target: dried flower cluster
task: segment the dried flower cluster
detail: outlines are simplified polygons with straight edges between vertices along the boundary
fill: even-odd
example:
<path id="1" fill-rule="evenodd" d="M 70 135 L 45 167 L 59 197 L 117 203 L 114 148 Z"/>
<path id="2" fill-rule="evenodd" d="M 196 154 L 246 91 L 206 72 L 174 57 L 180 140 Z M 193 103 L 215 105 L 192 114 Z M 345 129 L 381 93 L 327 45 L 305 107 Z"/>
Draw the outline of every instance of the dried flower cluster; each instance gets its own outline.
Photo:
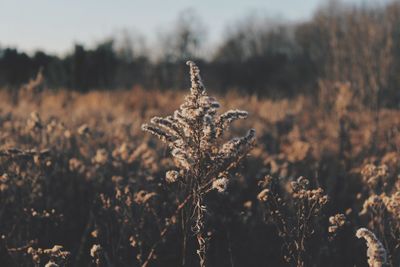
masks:
<path id="1" fill-rule="evenodd" d="M 383 195 L 382 198 L 384 204 L 387 210 L 392 216 L 393 218 L 397 218 L 397 219 L 400 223 L 400 191 L 398 191 L 389 196 Z"/>
<path id="2" fill-rule="evenodd" d="M 328 200 L 327 195 L 324 195 L 324 192 L 322 188 L 312 189 L 313 190 L 308 189 L 309 181 L 305 178 L 300 176 L 297 180 L 290 183 L 291 189 L 291 194 L 293 198 L 303 200 L 310 202 L 310 206 L 312 206 L 316 209 L 314 210 L 317 211 L 326 204 Z"/>
<path id="3" fill-rule="evenodd" d="M 345 225 L 346 221 L 346 216 L 343 214 L 337 214 L 335 215 L 330 217 L 329 220 L 329 224 L 328 231 L 331 233 L 335 234 L 339 229 Z"/>
<path id="4" fill-rule="evenodd" d="M 62 246 L 58 245 L 54 245 L 52 249 L 46 249 L 29 247 L 26 252 L 31 255 L 34 263 L 38 266 L 40 266 L 40 265 L 43 260 L 43 258 L 49 258 L 48 262 L 44 265 L 47 267 L 51 267 L 64 266 L 68 260 L 69 256 L 70 256 L 70 252 L 66 251 L 64 251 Z"/>
<path id="5" fill-rule="evenodd" d="M 361 209 L 360 215 L 362 215 L 366 214 L 370 211 L 372 212 L 376 212 L 381 209 L 384 208 L 384 205 L 382 197 L 384 195 L 378 195 L 372 194 L 364 201 L 362 211 Z"/>
<path id="6" fill-rule="evenodd" d="M 90 255 L 94 260 L 97 266 L 100 266 L 102 260 L 103 254 L 103 250 L 101 246 L 97 244 L 95 244 L 91 247 L 90 251 Z"/>
<path id="7" fill-rule="evenodd" d="M 191 80 L 192 85 L 190 90 L 190 94 L 186 96 L 185 101 L 173 115 L 164 118 L 158 117 L 151 118 L 151 124 L 143 124 L 142 129 L 156 136 L 171 148 L 171 153 L 174 158 L 177 165 L 183 172 L 182 175 L 175 171 L 167 172 L 166 179 L 175 181 L 179 176 L 184 177 L 189 173 L 193 172 L 192 168 L 203 164 L 206 169 L 204 177 L 199 181 L 201 185 L 206 185 L 210 180 L 214 180 L 223 175 L 230 165 L 247 153 L 253 144 L 255 137 L 255 130 L 250 130 L 246 136 L 241 138 L 235 138 L 219 146 L 218 140 L 233 121 L 247 118 L 247 112 L 239 110 L 230 110 L 218 116 L 217 111 L 220 105 L 214 98 L 208 96 L 206 92 L 200 76 L 200 72 L 198 68 L 194 63 L 189 61 Z M 214 163 L 210 167 L 210 161 Z"/>
<path id="8" fill-rule="evenodd" d="M 386 165 L 381 165 L 377 166 L 373 164 L 368 164 L 363 167 L 363 168 L 361 172 L 363 179 L 363 180 L 371 189 L 375 189 L 378 185 L 383 186 L 385 186 L 387 182 L 387 179 L 389 175 L 388 168 Z"/>
<path id="9" fill-rule="evenodd" d="M 190 94 L 186 96 L 185 101 L 172 116 L 163 117 L 155 117 L 151 119 L 151 124 L 143 124 L 142 129 L 156 136 L 170 147 L 173 158 L 179 171 L 173 170 L 166 172 L 166 182 L 173 182 L 178 181 L 187 186 L 187 192 L 193 193 L 193 216 L 195 220 L 193 230 L 197 237 L 199 245 L 198 253 L 201 267 L 205 265 L 208 238 L 204 232 L 204 219 L 206 207 L 203 201 L 204 194 L 214 188 L 219 192 L 224 192 L 229 181 L 229 170 L 236 166 L 252 147 L 255 140 L 255 130 L 251 129 L 245 137 L 232 139 L 226 143 L 220 144 L 220 139 L 233 121 L 247 118 L 247 112 L 239 110 L 230 110 L 218 116 L 217 111 L 220 105 L 215 99 L 207 95 L 204 85 L 200 76 L 200 70 L 193 62 L 189 61 L 191 84 Z"/>
<path id="10" fill-rule="evenodd" d="M 265 204 L 265 220 L 274 224 L 278 230 L 280 236 L 283 240 L 286 249 L 284 258 L 288 261 L 298 266 L 304 266 L 305 262 L 306 242 L 315 231 L 316 225 L 313 221 L 318 219 L 318 215 L 326 204 L 328 200 L 322 188 L 313 189 L 309 189 L 309 180 L 304 177 L 300 177 L 295 181 L 286 182 L 267 175 L 259 184 L 262 189 L 257 198 Z"/>
<path id="11" fill-rule="evenodd" d="M 385 164 L 378 166 L 369 164 L 363 167 L 361 172 L 364 184 L 368 186 L 369 190 L 369 196 L 365 199 L 360 215 L 367 219 L 369 229 L 382 237 L 382 240 L 388 249 L 384 251 L 385 255 L 385 259 L 389 265 L 393 266 L 397 255 L 400 242 L 399 236 L 400 232 L 400 194 L 398 190 L 396 179 L 390 179 L 388 168 Z M 378 262 L 376 266 L 381 266 L 378 257 Z M 371 266 L 373 260 L 370 256 L 370 263 Z M 390 158 L 394 157 L 390 154 Z"/>
<path id="12" fill-rule="evenodd" d="M 365 228 L 361 228 L 357 230 L 356 235 L 359 238 L 363 238 L 366 240 L 368 249 L 367 250 L 368 263 L 370 267 L 380 267 L 384 266 L 387 262 L 387 254 L 385 249 L 381 242 L 378 240 L 374 233 L 373 233 L 369 230 Z"/>

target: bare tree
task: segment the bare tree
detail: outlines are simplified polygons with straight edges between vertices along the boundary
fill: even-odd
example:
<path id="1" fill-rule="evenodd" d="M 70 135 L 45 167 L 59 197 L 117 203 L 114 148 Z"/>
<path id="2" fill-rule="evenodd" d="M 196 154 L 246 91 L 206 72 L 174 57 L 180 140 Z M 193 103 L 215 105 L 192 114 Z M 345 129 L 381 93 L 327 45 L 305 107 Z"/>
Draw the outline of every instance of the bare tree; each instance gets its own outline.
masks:
<path id="1" fill-rule="evenodd" d="M 190 58 L 198 58 L 201 56 L 201 52 L 207 33 L 206 28 L 199 16 L 193 9 L 186 9 L 180 13 L 177 20 L 172 28 L 160 34 L 159 38 L 160 40 L 159 48 L 161 52 L 160 58 L 169 61 L 185 61 Z"/>

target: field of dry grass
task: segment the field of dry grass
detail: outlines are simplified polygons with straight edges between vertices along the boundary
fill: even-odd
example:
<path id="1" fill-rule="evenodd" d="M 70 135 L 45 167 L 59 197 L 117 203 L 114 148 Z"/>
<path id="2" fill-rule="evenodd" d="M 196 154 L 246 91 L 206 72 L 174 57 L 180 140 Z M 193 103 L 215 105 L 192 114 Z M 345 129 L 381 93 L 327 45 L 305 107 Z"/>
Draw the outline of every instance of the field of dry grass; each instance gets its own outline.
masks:
<path id="1" fill-rule="evenodd" d="M 17 95 L 12 95 L 5 90 L 0 91 L 0 257 L 2 266 L 198 266 L 203 257 L 202 266 L 366 266 L 398 266 L 400 262 L 400 184 L 398 179 L 400 154 L 400 110 L 381 109 L 378 114 L 354 103 L 345 84 L 321 98 L 302 97 L 275 101 L 236 94 L 214 95 L 211 87 L 206 92 L 220 100 L 221 112 L 231 109 L 248 110 L 248 118 L 233 123 L 223 140 L 245 135 L 248 129 L 255 128 L 256 140 L 247 156 L 226 172 L 229 178 L 225 188 L 214 187 L 201 196 L 201 206 L 207 207 L 203 213 L 196 209 L 195 196 L 181 182 L 166 181 L 165 172 L 177 168 L 169 147 L 141 130 L 141 126 L 155 116 L 168 116 L 179 107 L 188 91 L 145 91 L 139 88 L 125 91 L 78 93 L 69 91 L 23 90 Z M 203 256 L 198 250 L 199 230 L 207 244 Z M 191 229 L 197 221 L 194 214 L 201 215 L 201 229 Z M 205 166 L 220 164 L 211 160 Z"/>

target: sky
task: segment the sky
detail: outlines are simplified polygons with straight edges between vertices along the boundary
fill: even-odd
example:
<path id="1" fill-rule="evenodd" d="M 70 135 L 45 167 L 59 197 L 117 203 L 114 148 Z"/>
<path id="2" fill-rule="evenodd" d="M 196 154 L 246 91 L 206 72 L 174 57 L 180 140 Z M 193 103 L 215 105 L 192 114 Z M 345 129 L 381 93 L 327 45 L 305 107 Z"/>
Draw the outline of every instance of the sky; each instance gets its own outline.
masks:
<path id="1" fill-rule="evenodd" d="M 187 9 L 194 9 L 207 29 L 209 42 L 218 42 L 227 26 L 254 12 L 261 13 L 267 16 L 292 21 L 303 21 L 309 19 L 317 8 L 326 2 L 326 0 L 221 0 L 146 0 L 142 1 L 130 0 L 0 0 L 0 47 L 11 46 L 31 53 L 37 50 L 44 50 L 50 53 L 63 54 L 72 49 L 74 43 L 81 43 L 90 46 L 125 29 L 130 32 L 134 32 L 142 35 L 151 41 L 155 36 L 175 23 L 179 13 Z M 340 2 L 361 4 L 372 0 L 347 0 Z"/>

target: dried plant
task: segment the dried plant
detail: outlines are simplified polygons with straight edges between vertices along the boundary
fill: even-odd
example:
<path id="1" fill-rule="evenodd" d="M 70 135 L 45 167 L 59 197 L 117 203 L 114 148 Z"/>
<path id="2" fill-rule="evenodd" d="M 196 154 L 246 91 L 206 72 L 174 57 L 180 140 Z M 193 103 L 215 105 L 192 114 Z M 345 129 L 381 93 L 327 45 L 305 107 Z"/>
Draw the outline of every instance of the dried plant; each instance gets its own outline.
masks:
<path id="1" fill-rule="evenodd" d="M 396 180 L 391 177 L 388 166 L 384 164 L 377 166 L 373 164 L 366 164 L 361 171 L 363 182 L 369 189 L 369 196 L 364 201 L 362 209 L 359 215 L 367 219 L 368 227 L 373 231 L 379 235 L 383 243 L 387 249 L 387 261 L 392 267 L 397 260 L 398 250 L 400 246 L 400 240 L 399 236 L 400 232 L 400 224 L 399 209 L 400 203 L 399 192 L 396 186 Z"/>
<path id="2" fill-rule="evenodd" d="M 367 250 L 368 263 L 370 267 L 380 267 L 384 266 L 387 262 L 387 254 L 385 249 L 381 242 L 378 240 L 374 233 L 373 233 L 369 230 L 365 228 L 361 228 L 357 230 L 356 235 L 359 238 L 363 238 L 366 240 L 368 249 Z"/>
<path id="3" fill-rule="evenodd" d="M 102 266 L 103 263 L 104 265 L 104 254 L 103 250 L 101 246 L 97 244 L 95 244 L 91 247 L 90 251 L 90 255 L 93 259 L 97 267 L 98 266 Z"/>
<path id="4" fill-rule="evenodd" d="M 315 231 L 316 224 L 312 221 L 317 218 L 322 209 L 328 201 L 327 197 L 321 188 L 315 189 L 309 189 L 309 181 L 303 177 L 299 177 L 296 181 L 284 182 L 277 180 L 270 176 L 266 176 L 259 184 L 262 190 L 258 195 L 258 199 L 265 204 L 266 211 L 265 216 L 266 221 L 270 221 L 275 225 L 279 235 L 283 240 L 285 248 L 284 254 L 285 260 L 297 266 L 305 266 L 306 242 Z"/>
<path id="5" fill-rule="evenodd" d="M 337 214 L 335 215 L 330 217 L 329 220 L 330 225 L 328 229 L 328 232 L 334 234 L 336 234 L 339 229 L 345 225 L 346 221 L 346 216 L 343 214 Z"/>
<path id="6" fill-rule="evenodd" d="M 348 91 L 333 94 L 331 111 L 321 114 L 310 97 L 276 100 L 227 93 L 221 100 L 228 108 L 239 107 L 253 113 L 250 119 L 226 132 L 231 120 L 247 117 L 245 112 L 234 110 L 217 116 L 218 103 L 204 93 L 203 87 L 197 78 L 196 86 L 176 113 L 165 118 L 156 118 L 148 125 L 160 129 L 169 147 L 150 139 L 139 126 L 157 114 L 171 114 L 172 108 L 182 103 L 182 93 L 178 91 L 152 91 L 138 88 L 124 91 L 76 93 L 63 90 L 49 91 L 43 86 L 37 87 L 34 101 L 21 91 L 19 102 L 14 106 L 7 92 L 0 92 L 0 266 L 97 266 L 194 266 L 198 260 L 197 249 L 199 236 L 201 246 L 206 246 L 206 264 L 210 266 L 286 266 L 283 255 L 292 265 L 321 266 L 360 266 L 365 264 L 365 253 L 355 253 L 360 247 L 351 229 L 363 224 L 376 235 L 386 249 L 388 266 L 398 266 L 400 262 L 399 178 L 400 168 L 400 114 L 398 110 L 385 108 L 380 111 L 379 138 L 374 154 L 369 148 L 374 138 L 373 132 L 374 116 L 371 111 L 355 104 Z M 254 124 L 259 145 L 250 151 L 251 157 L 235 168 L 251 146 L 252 135 L 246 141 L 240 138 L 229 141 L 230 136 L 245 129 Z M 45 248 L 51 248 L 56 244 L 63 245 L 70 253 L 67 259 L 44 253 Z M 338 133 L 338 117 L 347 117 Z M 258 178 L 270 173 L 274 178 L 267 176 L 257 188 Z M 301 175 L 315 178 L 308 183 Z M 97 244 L 91 255 L 89 251 L 93 244 Z M 197 233 L 193 238 L 191 226 Z M 327 194 L 331 200 L 325 205 Z M 343 211 L 346 223 L 343 216 L 335 213 Z M 261 203 L 256 202 L 257 193 Z"/>
<path id="7" fill-rule="evenodd" d="M 362 178 L 363 178 L 363 182 L 367 184 L 372 192 L 381 192 L 388 184 L 387 185 L 389 175 L 388 170 L 388 166 L 384 165 L 377 166 L 373 164 L 366 164 L 363 168 L 361 172 Z"/>
<path id="8" fill-rule="evenodd" d="M 215 99 L 207 95 L 200 74 L 199 68 L 192 62 L 188 60 L 187 64 L 190 68 L 191 85 L 190 94 L 186 96 L 185 101 L 173 115 L 164 118 L 158 117 L 151 118 L 151 124 L 143 124 L 142 129 L 156 136 L 162 141 L 168 145 L 178 170 L 167 171 L 166 178 L 168 182 L 177 181 L 182 184 L 186 193 L 191 194 L 192 200 L 192 218 L 194 222 L 192 229 L 198 240 L 198 248 L 197 253 L 199 257 L 201 266 L 206 266 L 206 254 L 209 238 L 205 232 L 205 219 L 207 207 L 204 201 L 204 195 L 214 188 L 220 192 L 224 192 L 230 177 L 230 170 L 237 166 L 240 161 L 248 152 L 253 145 L 255 138 L 255 130 L 251 129 L 243 138 L 234 138 L 225 143 L 221 144 L 221 138 L 232 122 L 238 119 L 243 119 L 247 117 L 247 112 L 239 110 L 230 110 L 218 116 L 217 111 L 220 105 Z"/>
<path id="9" fill-rule="evenodd" d="M 32 259 L 36 267 L 37 266 L 41 266 L 41 261 L 42 263 L 44 257 L 49 259 L 45 266 L 48 267 L 62 266 L 66 266 L 68 259 L 70 255 L 70 252 L 66 251 L 64 251 L 62 246 L 58 245 L 54 245 L 52 249 L 46 249 L 29 247 L 27 250 L 27 253 L 32 256 Z"/>

